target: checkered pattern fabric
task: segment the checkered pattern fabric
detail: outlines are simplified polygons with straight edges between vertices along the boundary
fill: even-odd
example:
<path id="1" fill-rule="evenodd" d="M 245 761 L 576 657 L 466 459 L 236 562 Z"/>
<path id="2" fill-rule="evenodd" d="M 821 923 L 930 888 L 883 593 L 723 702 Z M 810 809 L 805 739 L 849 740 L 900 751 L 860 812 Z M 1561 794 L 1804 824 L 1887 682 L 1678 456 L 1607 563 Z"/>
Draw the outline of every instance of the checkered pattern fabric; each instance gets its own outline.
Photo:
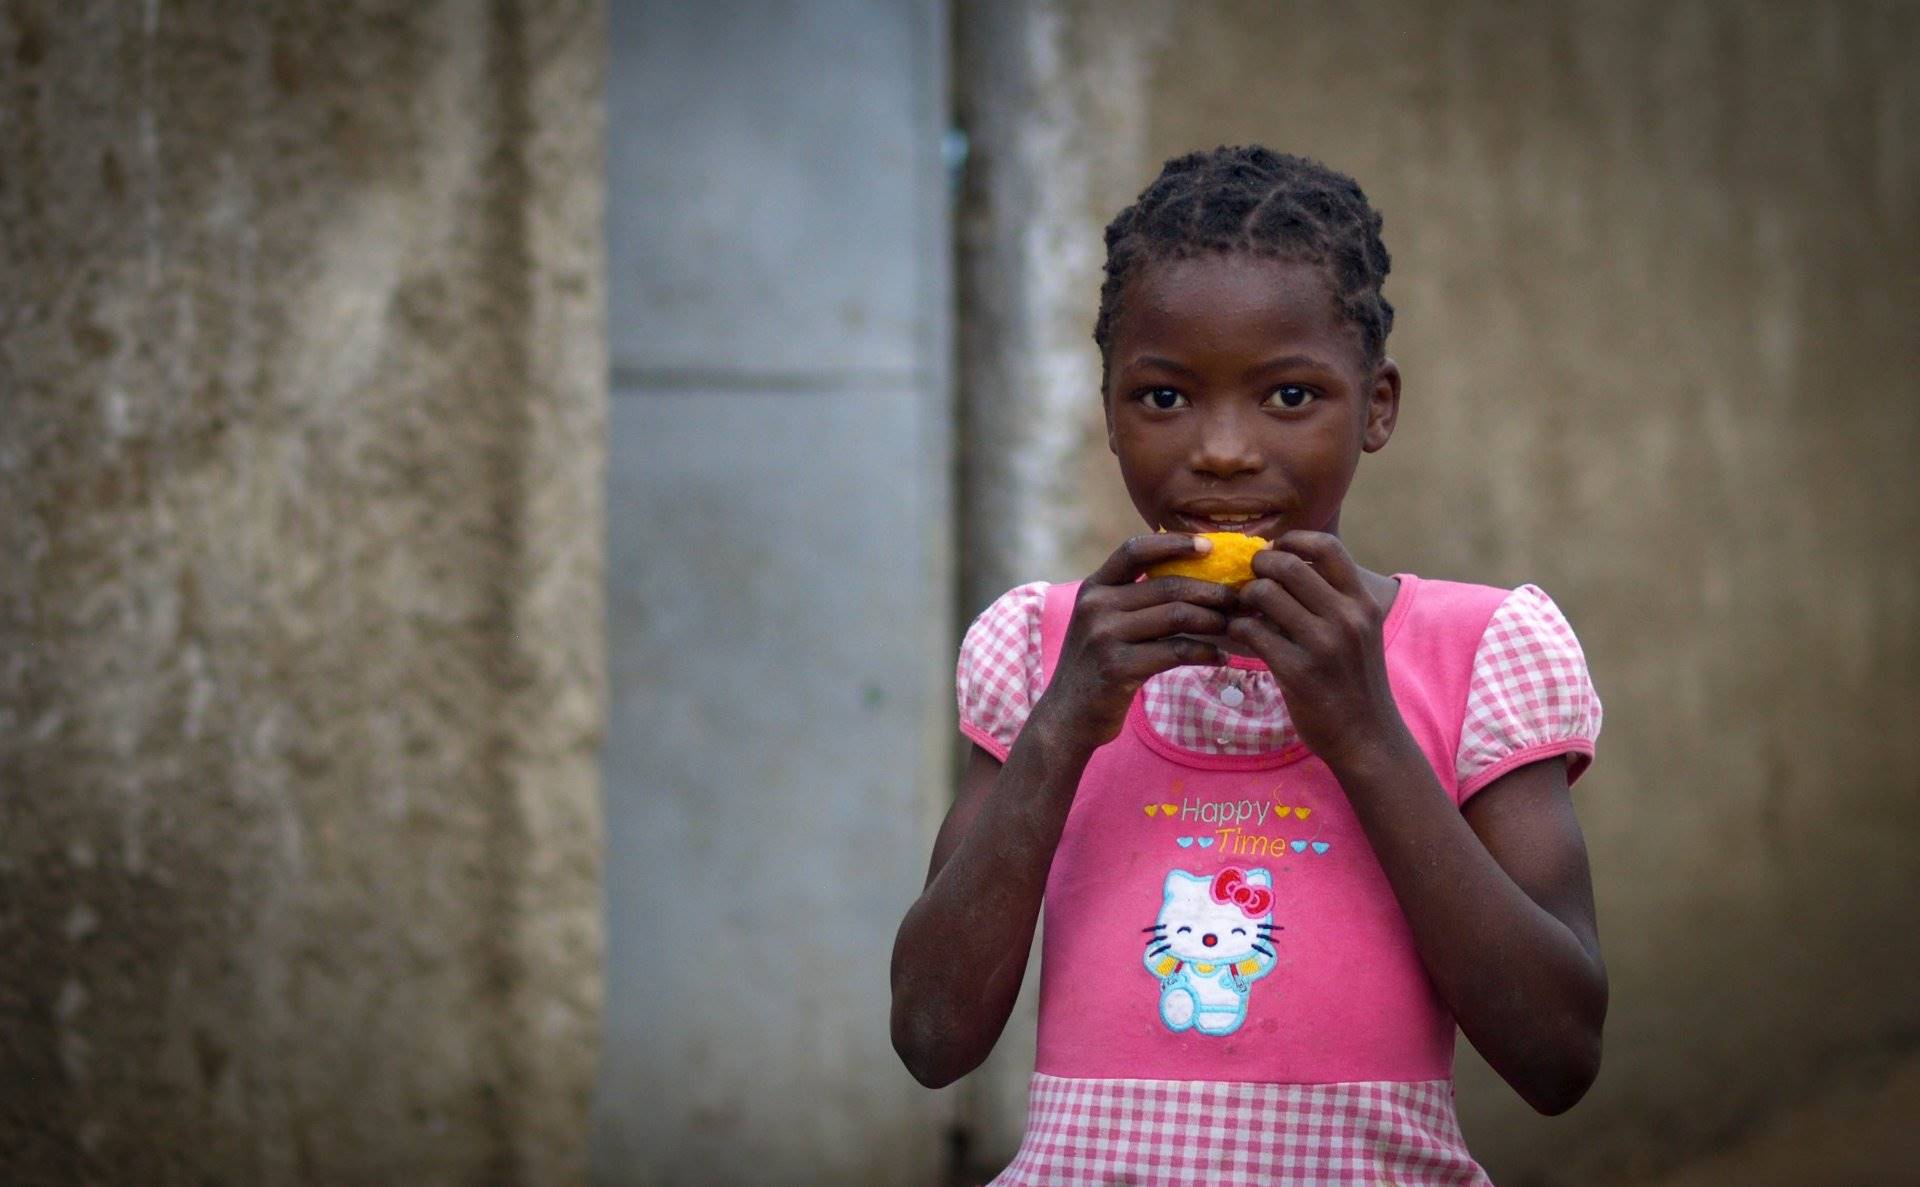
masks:
<path id="1" fill-rule="evenodd" d="M 1557 743 L 1569 757 L 1569 780 L 1577 779 L 1589 763 L 1602 720 L 1602 705 L 1592 685 L 1583 651 L 1569 624 L 1549 597 L 1535 585 L 1521 585 L 1503 602 L 1489 623 L 1476 653 L 1456 767 L 1462 799 L 1514 767 L 1552 752 Z"/>
<path id="2" fill-rule="evenodd" d="M 1036 1073 L 1031 1080 L 1026 1138 L 1013 1163 L 993 1181 L 994 1187 L 1085 1187 L 1125 1184 L 1152 1187 L 1280 1187 L 1284 1185 L 1485 1185 L 1490 1181 L 1468 1152 L 1456 1118 L 1451 1081 L 1282 1084 L 1062 1078 Z"/>
<path id="3" fill-rule="evenodd" d="M 1175 669 L 1150 679 L 1142 688 L 1143 706 L 1149 724 L 1164 739 L 1179 748 L 1204 754 L 1258 754 L 1282 749 L 1298 740 L 1276 680 L 1265 669 L 1196 666 Z M 1229 689 L 1239 690 L 1237 698 Z"/>
<path id="4" fill-rule="evenodd" d="M 1028 715 L 1043 679 L 1041 624 L 1048 582 L 1033 582 L 1013 588 L 986 608 L 968 629 L 960 649 L 956 677 L 961 731 L 1004 763 Z"/>
<path id="5" fill-rule="evenodd" d="M 1463 798 L 1515 767 L 1559 752 L 1571 756 L 1570 779 L 1584 772 L 1601 725 L 1601 706 L 1576 637 L 1555 604 L 1535 585 L 1522 585 L 1495 611 L 1476 654 L 1456 771 Z M 1255 755 L 1281 749 L 1298 740 L 1275 679 L 1263 668 L 1187 666 L 1151 678 L 1141 691 L 1148 725 L 1173 746 L 1201 754 Z M 955 675 L 962 732 L 1004 761 L 1035 699 L 1042 677 L 1040 623 L 1047 584 L 1036 582 L 1016 587 L 990 605 L 967 631 Z"/>

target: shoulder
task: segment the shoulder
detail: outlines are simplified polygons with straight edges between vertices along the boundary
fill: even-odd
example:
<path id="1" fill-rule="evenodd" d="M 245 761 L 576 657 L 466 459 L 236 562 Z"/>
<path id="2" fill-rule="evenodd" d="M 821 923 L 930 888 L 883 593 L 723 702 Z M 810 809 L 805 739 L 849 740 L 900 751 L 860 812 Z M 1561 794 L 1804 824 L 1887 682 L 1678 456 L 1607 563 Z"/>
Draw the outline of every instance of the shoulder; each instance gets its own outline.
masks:
<path id="1" fill-rule="evenodd" d="M 1386 640 L 1402 667 L 1451 692 L 1441 697 L 1448 700 L 1462 692 L 1468 662 L 1481 640 L 1489 621 L 1509 592 L 1492 586 L 1425 577 L 1405 572 L 1394 574 L 1399 584 L 1385 622 Z"/>
<path id="2" fill-rule="evenodd" d="M 1457 766 L 1463 798 L 1507 771 L 1545 757 L 1567 755 L 1570 783 L 1588 768 L 1602 721 L 1602 708 L 1581 644 L 1565 614 L 1549 595 L 1537 585 L 1524 584 L 1504 592 L 1488 616 L 1475 649 Z"/>
<path id="3" fill-rule="evenodd" d="M 1483 627 L 1490 616 L 1514 591 L 1492 585 L 1404 574 L 1398 574 L 1402 582 L 1401 596 L 1410 600 L 1410 610 L 1427 623 L 1438 620 L 1461 623 L 1472 629 Z"/>
<path id="4" fill-rule="evenodd" d="M 997 597 L 974 618 L 963 639 L 961 653 L 963 660 L 971 654 L 1001 651 L 1011 646 L 1022 649 L 1030 638 L 1036 640 L 1050 584 L 1044 581 L 1035 581 L 1016 586 Z"/>
<path id="5" fill-rule="evenodd" d="M 1038 695 L 1043 665 L 1041 625 L 1049 583 L 1041 581 L 1019 585 L 999 596 L 976 616 L 963 637 L 956 668 L 956 696 L 961 732 L 1003 762 Z"/>
<path id="6" fill-rule="evenodd" d="M 1528 583 L 1513 588 L 1401 574 L 1404 587 L 1411 577 L 1411 588 L 1403 588 L 1400 596 L 1408 600 L 1407 617 L 1417 621 L 1422 634 L 1442 628 L 1477 650 L 1502 643 L 1579 653 L 1579 644 L 1562 610 L 1539 586 Z"/>
<path id="7" fill-rule="evenodd" d="M 1506 593 L 1492 612 L 1484 628 L 1476 654 L 1476 673 L 1526 672 L 1540 679 L 1561 679 L 1585 684 L 1589 679 L 1584 651 L 1567 617 L 1551 597 L 1537 585 L 1523 584 Z"/>

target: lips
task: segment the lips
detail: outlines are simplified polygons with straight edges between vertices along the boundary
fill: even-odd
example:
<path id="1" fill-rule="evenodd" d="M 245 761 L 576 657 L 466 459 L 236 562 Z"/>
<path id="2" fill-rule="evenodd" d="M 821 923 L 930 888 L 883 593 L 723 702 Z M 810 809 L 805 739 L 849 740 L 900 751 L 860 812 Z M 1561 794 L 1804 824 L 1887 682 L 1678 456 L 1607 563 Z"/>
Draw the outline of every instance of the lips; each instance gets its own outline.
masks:
<path id="1" fill-rule="evenodd" d="M 1211 532 L 1233 532 L 1272 538 L 1281 521 L 1281 514 L 1267 506 L 1223 504 L 1195 506 L 1173 510 L 1167 528 L 1197 534 Z"/>

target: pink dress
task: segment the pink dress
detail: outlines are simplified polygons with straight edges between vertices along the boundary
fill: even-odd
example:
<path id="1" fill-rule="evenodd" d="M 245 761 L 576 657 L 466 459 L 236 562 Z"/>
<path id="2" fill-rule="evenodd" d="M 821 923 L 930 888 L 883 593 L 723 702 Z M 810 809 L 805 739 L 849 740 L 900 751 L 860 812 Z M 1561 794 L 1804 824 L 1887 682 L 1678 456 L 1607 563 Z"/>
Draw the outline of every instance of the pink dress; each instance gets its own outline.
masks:
<path id="1" fill-rule="evenodd" d="M 1332 772 L 1296 738 L 1272 677 L 1258 661 L 1234 657 L 1229 668 L 1180 667 L 1151 679 L 1134 702 L 1125 729 L 1089 761 L 1051 867 L 1045 896 L 1038 1045 L 1024 1144 L 997 1184 L 1486 1183 L 1457 1126 L 1452 1091 L 1453 1022 L 1427 976 L 1392 891 Z M 1403 718 L 1456 805 L 1518 765 L 1564 755 L 1574 781 L 1589 764 L 1602 712 L 1577 641 L 1550 599 L 1532 585 L 1511 591 L 1404 575 L 1383 629 L 1390 683 Z M 962 732 L 1002 761 L 1052 671 L 1078 587 L 1030 584 L 1008 592 L 975 621 L 963 645 L 957 678 Z"/>

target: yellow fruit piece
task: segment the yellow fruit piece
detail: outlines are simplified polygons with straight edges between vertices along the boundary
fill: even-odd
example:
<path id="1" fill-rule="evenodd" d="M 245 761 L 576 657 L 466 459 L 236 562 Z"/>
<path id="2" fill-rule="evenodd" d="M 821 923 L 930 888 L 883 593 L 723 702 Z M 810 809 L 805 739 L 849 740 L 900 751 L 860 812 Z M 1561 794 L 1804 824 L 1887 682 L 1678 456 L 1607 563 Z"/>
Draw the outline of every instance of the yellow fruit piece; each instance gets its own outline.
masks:
<path id="1" fill-rule="evenodd" d="M 1265 538 L 1234 532 L 1204 533 L 1214 546 L 1210 552 L 1154 565 L 1147 569 L 1148 576 L 1185 576 L 1238 588 L 1254 578 L 1250 563 L 1256 553 L 1271 546 Z"/>

